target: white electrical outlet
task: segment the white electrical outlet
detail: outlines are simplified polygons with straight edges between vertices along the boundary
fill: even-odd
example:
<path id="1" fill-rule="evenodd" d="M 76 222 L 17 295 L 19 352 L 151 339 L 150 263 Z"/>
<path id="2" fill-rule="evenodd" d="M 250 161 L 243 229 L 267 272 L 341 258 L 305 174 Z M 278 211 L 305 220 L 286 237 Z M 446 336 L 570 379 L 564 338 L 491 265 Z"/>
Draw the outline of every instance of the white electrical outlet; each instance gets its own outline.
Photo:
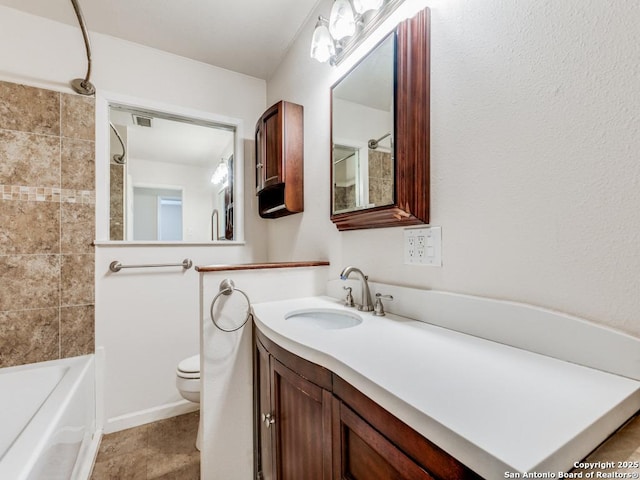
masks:
<path id="1" fill-rule="evenodd" d="M 426 227 L 408 228 L 404 230 L 404 264 L 432 266 L 442 266 L 442 256 L 441 252 L 442 246 L 441 227 L 431 227 Z"/>

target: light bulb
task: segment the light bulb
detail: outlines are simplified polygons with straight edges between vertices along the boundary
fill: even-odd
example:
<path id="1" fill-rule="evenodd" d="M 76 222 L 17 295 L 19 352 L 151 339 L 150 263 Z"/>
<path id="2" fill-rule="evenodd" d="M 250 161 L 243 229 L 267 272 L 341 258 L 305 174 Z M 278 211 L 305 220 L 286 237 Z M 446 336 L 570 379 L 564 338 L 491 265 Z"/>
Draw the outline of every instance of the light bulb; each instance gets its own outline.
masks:
<path id="1" fill-rule="evenodd" d="M 328 28 L 326 24 L 327 23 L 326 19 L 320 17 L 317 23 L 312 38 L 310 56 L 320 62 L 324 63 L 330 60 L 335 54 L 335 47 Z"/>
<path id="2" fill-rule="evenodd" d="M 376 10 L 380 8 L 385 0 L 354 0 L 354 8 L 358 14 L 362 14 L 370 10 Z"/>
<path id="3" fill-rule="evenodd" d="M 356 28 L 354 13 L 348 0 L 335 0 L 331 11 L 329 23 L 329 30 L 333 38 L 338 41 L 346 37 L 352 36 L 355 32 Z"/>
<path id="4" fill-rule="evenodd" d="M 211 177 L 211 183 L 219 185 L 222 184 L 223 186 L 228 179 L 228 167 L 227 162 L 221 161 L 214 172 Z"/>

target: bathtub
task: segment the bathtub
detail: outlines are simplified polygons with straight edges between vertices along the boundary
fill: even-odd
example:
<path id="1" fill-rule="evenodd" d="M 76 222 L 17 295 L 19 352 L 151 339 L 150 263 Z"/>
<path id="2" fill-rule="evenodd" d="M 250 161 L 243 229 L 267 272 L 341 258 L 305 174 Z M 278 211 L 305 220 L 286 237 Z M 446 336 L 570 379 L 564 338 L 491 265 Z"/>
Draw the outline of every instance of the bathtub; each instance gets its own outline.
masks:
<path id="1" fill-rule="evenodd" d="M 78 357 L 0 369 L 0 480 L 85 480 L 89 477 L 100 437 L 96 432 L 95 365 L 94 355 Z"/>

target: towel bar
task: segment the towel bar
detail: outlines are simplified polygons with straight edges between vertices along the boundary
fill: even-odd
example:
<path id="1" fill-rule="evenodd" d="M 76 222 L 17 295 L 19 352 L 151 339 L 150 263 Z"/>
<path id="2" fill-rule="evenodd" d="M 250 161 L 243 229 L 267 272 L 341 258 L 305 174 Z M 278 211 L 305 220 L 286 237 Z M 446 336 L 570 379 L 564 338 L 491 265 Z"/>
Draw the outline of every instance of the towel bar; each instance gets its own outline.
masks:
<path id="1" fill-rule="evenodd" d="M 193 264 L 192 260 L 188 259 L 184 259 L 182 263 L 162 264 L 152 264 L 130 265 L 122 265 L 120 262 L 116 261 L 111 262 L 109 266 L 110 271 L 114 272 L 118 272 L 122 269 L 131 268 L 144 268 L 167 267 L 180 266 L 186 270 L 191 268 Z"/>

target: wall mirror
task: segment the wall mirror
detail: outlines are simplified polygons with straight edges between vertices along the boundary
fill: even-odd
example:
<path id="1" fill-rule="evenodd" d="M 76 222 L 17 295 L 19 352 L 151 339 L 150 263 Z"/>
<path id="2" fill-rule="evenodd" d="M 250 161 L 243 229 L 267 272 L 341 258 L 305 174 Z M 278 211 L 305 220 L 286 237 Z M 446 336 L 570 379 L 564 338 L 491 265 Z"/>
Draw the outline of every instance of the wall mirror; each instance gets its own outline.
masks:
<path id="1" fill-rule="evenodd" d="M 331 122 L 332 149 L 331 168 L 331 218 L 339 230 L 400 226 L 428 223 L 429 217 L 429 10 L 425 9 L 412 19 L 404 21 L 331 88 L 332 115 Z"/>
<path id="2" fill-rule="evenodd" d="M 202 242 L 235 240 L 236 236 L 237 215 L 234 206 L 234 159 L 236 140 L 236 126 L 203 121 L 111 104 L 109 108 L 110 136 L 109 195 L 109 240 L 168 242 Z"/>
<path id="3" fill-rule="evenodd" d="M 381 206 L 394 204 L 394 96 L 395 34 L 392 34 L 367 55 L 351 72 L 340 80 L 332 89 L 333 179 L 333 214 L 342 213 Z"/>

